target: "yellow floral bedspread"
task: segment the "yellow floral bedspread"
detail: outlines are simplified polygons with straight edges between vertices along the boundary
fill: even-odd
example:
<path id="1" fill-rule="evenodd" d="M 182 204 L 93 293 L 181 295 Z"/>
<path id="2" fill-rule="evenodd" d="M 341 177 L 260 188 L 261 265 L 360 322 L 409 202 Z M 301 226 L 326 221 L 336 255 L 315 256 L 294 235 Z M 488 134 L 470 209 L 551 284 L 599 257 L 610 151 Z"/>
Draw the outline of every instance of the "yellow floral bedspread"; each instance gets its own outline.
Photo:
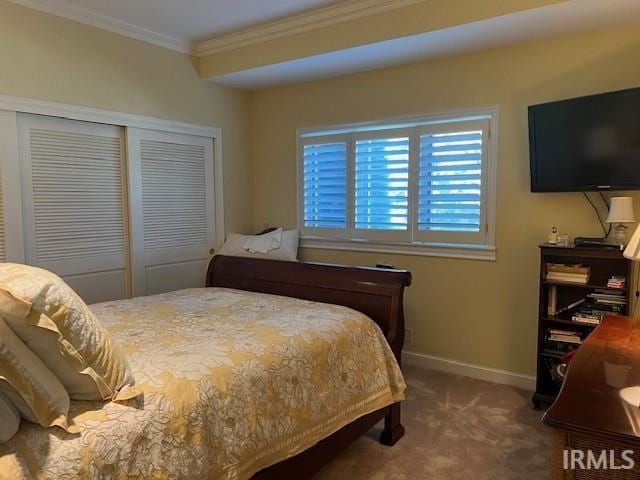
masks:
<path id="1" fill-rule="evenodd" d="M 81 430 L 75 436 L 55 427 L 47 429 L 25 422 L 16 436 L 0 448 L 0 478 L 101 479 L 136 479 L 157 478 L 180 479 L 246 479 L 261 469 L 300 452 L 360 416 L 404 398 L 405 383 L 393 355 L 379 328 L 367 316 L 345 307 L 230 289 L 210 288 L 188 290 L 93 305 L 92 310 L 124 348 L 142 393 L 135 402 L 118 403 L 72 402 L 70 417 Z"/>

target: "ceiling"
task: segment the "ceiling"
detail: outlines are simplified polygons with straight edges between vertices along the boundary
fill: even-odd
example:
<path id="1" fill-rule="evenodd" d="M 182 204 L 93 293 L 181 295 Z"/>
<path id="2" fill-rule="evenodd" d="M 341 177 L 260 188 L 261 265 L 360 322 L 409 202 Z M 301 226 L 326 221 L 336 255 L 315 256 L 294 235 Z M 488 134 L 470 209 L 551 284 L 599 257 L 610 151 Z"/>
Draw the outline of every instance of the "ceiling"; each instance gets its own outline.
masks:
<path id="1" fill-rule="evenodd" d="M 144 31 L 149 38 L 164 39 L 164 46 L 183 51 L 190 50 L 192 45 L 200 41 L 300 13 L 312 9 L 341 2 L 339 0 L 10 0 L 15 3 L 111 30 L 127 35 L 127 31 Z"/>
<path id="2" fill-rule="evenodd" d="M 9 0 L 15 3 L 199 57 L 198 74 L 208 81 L 242 88 L 255 89 L 328 77 L 478 50 L 542 38 L 640 22 L 640 0 L 520 0 L 516 2 L 484 0 L 472 15 L 454 22 L 449 17 L 466 13 L 475 0 L 87 0 Z M 388 28 L 371 27 L 372 34 L 364 41 L 357 40 L 367 34 L 362 20 L 382 18 L 381 26 L 403 8 L 407 11 L 422 13 L 402 17 L 408 21 L 396 22 Z M 359 29 L 350 34 L 323 37 L 316 34 L 316 51 L 313 42 L 305 42 L 300 35 L 311 37 L 323 28 L 338 25 Z M 334 38 L 349 39 L 347 43 L 328 45 Z M 391 35 L 391 31 L 399 25 L 403 30 Z M 409 31 L 412 18 L 415 22 L 413 31 Z"/>
<path id="3" fill-rule="evenodd" d="M 210 78 L 215 83 L 250 89 L 257 89 L 324 78 L 351 73 L 475 51 L 521 42 L 628 24 L 640 23 L 640 0 L 571 0 L 565 2 L 428 32 L 336 51 L 332 52 L 235 72 Z"/>

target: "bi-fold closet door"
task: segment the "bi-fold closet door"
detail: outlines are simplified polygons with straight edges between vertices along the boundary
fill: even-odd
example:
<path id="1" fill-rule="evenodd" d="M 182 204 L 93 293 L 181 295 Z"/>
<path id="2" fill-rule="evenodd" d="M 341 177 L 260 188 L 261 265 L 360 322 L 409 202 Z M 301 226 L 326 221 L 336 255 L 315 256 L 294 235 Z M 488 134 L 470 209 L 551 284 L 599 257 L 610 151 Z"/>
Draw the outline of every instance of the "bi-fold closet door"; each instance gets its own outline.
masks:
<path id="1" fill-rule="evenodd" d="M 213 139 L 209 138 L 101 124 L 36 115 L 18 114 L 16 123 L 19 167 L 21 226 L 5 219 L 0 244 L 0 256 L 6 248 L 4 239 L 13 227 L 22 231 L 25 263 L 43 267 L 61 275 L 88 303 L 123 298 L 203 285 L 206 268 L 214 242 Z M 11 205 L 0 210 L 12 213 L 16 201 L 10 200 Z M 4 177 L 0 187 L 12 184 Z"/>

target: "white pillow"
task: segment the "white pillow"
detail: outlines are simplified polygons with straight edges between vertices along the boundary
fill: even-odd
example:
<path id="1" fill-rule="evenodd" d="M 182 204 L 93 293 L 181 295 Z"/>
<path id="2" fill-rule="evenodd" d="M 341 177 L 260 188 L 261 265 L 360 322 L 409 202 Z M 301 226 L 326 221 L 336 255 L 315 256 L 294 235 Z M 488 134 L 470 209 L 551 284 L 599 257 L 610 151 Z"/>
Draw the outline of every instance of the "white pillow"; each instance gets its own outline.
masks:
<path id="1" fill-rule="evenodd" d="M 21 264 L 0 263 L 0 314 L 20 339 L 41 359 L 64 386 L 70 398 L 76 400 L 123 400 L 134 397 L 138 392 L 132 388 L 134 381 L 130 368 L 122 351 L 79 296 L 58 276 L 45 270 Z"/>
<path id="2" fill-rule="evenodd" d="M 0 315 L 0 391 L 4 398 L 8 398 L 25 419 L 36 422 L 45 427 L 57 425 L 69 432 L 77 432 L 76 428 L 68 424 L 67 419 L 70 402 L 69 396 L 62 384 L 40 359 L 18 337 L 11 329 L 5 320 Z"/>
<path id="3" fill-rule="evenodd" d="M 20 426 L 21 418 L 20 420 L 20 415 L 17 409 L 5 396 L 0 393 L 0 443 L 8 442 L 17 432 Z"/>
<path id="4" fill-rule="evenodd" d="M 232 233 L 227 236 L 227 240 L 221 249 L 218 253 L 222 255 L 236 256 L 256 258 L 292 261 L 297 261 L 298 242 L 299 238 L 298 231 L 294 229 L 292 230 L 286 230 L 281 232 L 280 243 L 277 248 L 272 248 L 276 242 L 278 235 L 278 230 L 269 234 L 261 235 L 244 235 Z M 264 250 L 263 240 L 268 241 L 267 253 L 262 253 L 256 250 L 258 249 Z M 266 237 L 264 240 L 259 237 Z"/>
<path id="5" fill-rule="evenodd" d="M 33 411 L 19 393 L 5 380 L 0 380 L 0 396 L 2 396 L 6 399 L 15 407 L 22 418 L 32 423 L 39 423 Z"/>

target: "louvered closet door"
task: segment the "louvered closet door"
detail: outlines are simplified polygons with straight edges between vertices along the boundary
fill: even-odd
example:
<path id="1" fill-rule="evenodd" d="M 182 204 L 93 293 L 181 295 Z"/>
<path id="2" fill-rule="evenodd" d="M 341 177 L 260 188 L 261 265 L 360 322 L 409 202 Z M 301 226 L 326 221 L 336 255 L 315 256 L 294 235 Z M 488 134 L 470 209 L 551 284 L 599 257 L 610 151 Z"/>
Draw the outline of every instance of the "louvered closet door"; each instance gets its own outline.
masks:
<path id="1" fill-rule="evenodd" d="M 20 162 L 17 154 L 18 150 L 18 132 L 16 112 L 0 110 L 0 262 L 25 262 L 24 249 L 22 200 L 20 180 Z"/>
<path id="2" fill-rule="evenodd" d="M 126 224 L 126 204 L 123 183 L 123 135 L 120 127 L 32 115 L 21 115 L 18 120 L 22 173 L 22 183 L 24 214 L 25 251 L 27 263 L 48 269 L 60 275 L 89 303 L 127 297 L 129 293 L 128 244 Z"/>
<path id="3" fill-rule="evenodd" d="M 135 295 L 145 295 L 192 287 L 204 287 L 206 269 L 211 256 L 210 250 L 214 245 L 213 149 L 213 140 L 209 138 L 130 128 L 127 132 L 131 206 L 133 285 Z"/>

